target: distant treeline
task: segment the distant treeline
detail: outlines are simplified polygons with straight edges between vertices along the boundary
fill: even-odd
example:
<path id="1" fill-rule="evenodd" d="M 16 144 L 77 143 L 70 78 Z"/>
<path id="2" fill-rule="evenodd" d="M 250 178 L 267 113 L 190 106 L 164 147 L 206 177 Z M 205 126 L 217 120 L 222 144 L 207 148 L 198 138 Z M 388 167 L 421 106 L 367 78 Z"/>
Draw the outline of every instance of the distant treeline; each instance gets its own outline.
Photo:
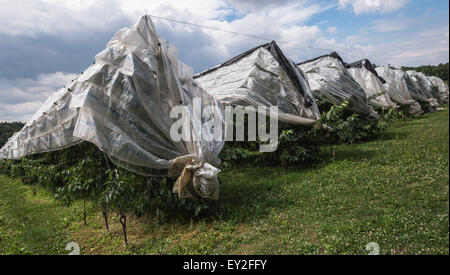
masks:
<path id="1" fill-rule="evenodd" d="M 23 128 L 24 124 L 20 122 L 15 122 L 11 123 L 3 122 L 5 123 L 0 123 L 0 148 L 8 141 L 9 137 L 11 137 L 15 132 L 19 131 Z"/>
<path id="2" fill-rule="evenodd" d="M 446 64 L 440 64 L 436 66 L 426 65 L 428 66 L 410 67 L 402 67 L 401 70 L 405 71 L 409 70 L 413 70 L 424 73 L 425 75 L 430 76 L 435 76 L 440 78 L 445 81 L 449 82 L 449 63 L 444 63 Z"/>

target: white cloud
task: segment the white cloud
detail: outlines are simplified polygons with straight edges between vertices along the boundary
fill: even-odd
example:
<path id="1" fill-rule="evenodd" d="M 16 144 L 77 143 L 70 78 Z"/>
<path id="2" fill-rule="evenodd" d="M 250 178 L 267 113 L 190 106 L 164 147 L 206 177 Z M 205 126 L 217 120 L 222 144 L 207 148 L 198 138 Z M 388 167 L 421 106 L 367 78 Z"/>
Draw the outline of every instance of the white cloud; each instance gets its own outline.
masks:
<path id="1" fill-rule="evenodd" d="M 181 19 L 190 22 L 228 31 L 244 33 L 279 41 L 288 41 L 294 43 L 316 43 L 315 39 L 323 34 L 316 25 L 306 26 L 303 24 L 314 15 L 329 9 L 334 5 L 327 5 L 309 4 L 310 1 L 283 1 L 284 5 L 274 5 L 269 1 L 263 3 L 249 13 L 247 9 L 253 5 L 252 1 L 241 2 L 232 8 L 240 8 L 242 13 L 235 20 L 228 21 L 223 18 L 233 15 L 233 10 L 229 9 L 225 1 L 212 1 L 209 8 L 213 10 L 202 15 L 197 14 L 190 4 L 181 9 L 166 3 L 153 6 L 150 11 L 151 14 L 157 14 L 166 17 Z M 207 30 L 185 25 L 168 22 L 164 20 L 154 19 L 159 32 L 163 36 L 169 34 L 171 42 L 180 48 L 180 57 L 184 62 L 195 67 L 196 71 L 218 64 L 250 48 L 269 41 L 224 32 Z M 306 56 L 304 50 L 298 48 L 294 51 L 288 52 L 295 61 Z M 192 44 L 191 39 L 205 42 L 195 48 L 181 48 L 188 43 Z M 186 37 L 186 33 L 192 33 L 197 31 L 196 37 Z M 195 66 L 194 62 L 199 62 L 208 66 Z M 181 36 L 187 41 L 177 41 Z M 321 50 L 320 54 L 325 53 Z"/>
<path id="2" fill-rule="evenodd" d="M 60 35 L 69 36 L 77 35 L 81 33 L 101 31 L 107 29 L 110 25 L 115 24 L 119 21 L 124 19 L 125 17 L 119 6 L 117 1 L 113 0 L 104 1 L 94 0 L 63 1 L 51 0 L 23 0 L 19 1 L 13 0 L 0 0 L 0 34 L 14 35 L 19 36 L 36 36 L 40 34 Z"/>
<path id="3" fill-rule="evenodd" d="M 413 32 L 406 32 L 401 37 L 397 32 L 411 29 L 411 20 L 395 19 L 372 21 L 361 27 L 361 32 L 352 34 L 343 40 L 328 39 L 326 33 L 336 34 L 338 29 L 335 25 L 322 30 L 319 23 L 315 24 L 308 23 L 316 15 L 336 7 L 336 1 L 324 2 L 315 2 L 311 0 L 283 0 L 275 1 L 263 0 L 259 1 L 247 0 L 212 0 L 206 1 L 186 0 L 31 0 L 0 0 L 0 39 L 20 37 L 55 37 L 70 41 L 77 41 L 74 47 L 83 43 L 89 43 L 89 38 L 80 42 L 79 38 L 108 33 L 113 29 L 132 26 L 144 13 L 181 20 L 228 31 L 245 33 L 278 41 L 280 46 L 290 58 L 297 62 L 336 50 L 348 62 L 367 57 L 378 63 L 390 63 L 396 65 L 411 65 L 439 63 L 448 60 L 448 22 L 445 28 L 435 28 L 413 27 Z M 218 64 L 250 48 L 268 41 L 218 31 L 214 31 L 158 19 L 153 19 L 160 35 L 179 48 L 180 59 L 198 71 Z M 27 120 L 48 95 L 71 79 L 74 75 L 59 73 L 39 75 L 35 78 L 14 77 L 10 79 L 0 78 L 0 120 Z M 355 14 L 374 13 L 387 13 L 401 8 L 407 4 L 408 0 L 338 0 L 338 7 L 342 9 L 351 8 Z M 27 66 L 38 66 L 34 64 L 15 65 L 19 74 Z M 40 51 L 54 52 L 53 44 L 49 42 L 48 48 L 39 48 Z M 69 60 L 68 56 L 55 54 L 54 59 Z M 345 29 L 339 25 L 339 33 L 343 36 Z M 66 70 L 57 68 L 46 72 Z M 29 47 L 25 50 L 30 51 L 34 47 Z"/>
<path id="4" fill-rule="evenodd" d="M 230 31 L 236 31 L 264 37 L 271 39 L 303 44 L 326 44 L 330 47 L 333 42 L 325 40 L 319 27 L 314 25 L 305 27 L 304 23 L 314 15 L 329 9 L 334 5 L 320 5 L 307 0 L 294 1 L 290 0 L 274 1 L 250 1 L 214 0 L 207 1 L 185 0 L 158 1 L 138 0 L 80 0 L 76 1 L 38 0 L 30 1 L 0 0 L 2 7 L 0 11 L 0 35 L 38 37 L 42 35 L 61 36 L 68 40 L 91 33 L 102 33 L 113 25 L 130 26 L 146 13 L 166 17 L 175 18 L 194 23 Z M 252 47 L 268 41 L 233 34 L 208 30 L 158 19 L 154 19 L 159 34 L 180 48 L 179 54 L 182 61 L 194 67 L 198 71 L 222 62 Z M 10 80 L 0 78 L 0 96 L 4 97 L 0 104 L 0 120 L 24 120 L 31 115 L 42 101 L 68 78 L 73 77 L 56 73 L 51 75 L 42 75 L 35 79 L 17 78 Z M 296 61 L 315 55 L 314 50 L 310 49 L 305 50 L 291 45 L 279 44 Z"/>
<path id="5" fill-rule="evenodd" d="M 328 28 L 327 27 L 327 32 L 331 34 L 337 34 L 338 32 L 338 31 L 337 27 L 333 26 L 332 26 Z"/>
<path id="6" fill-rule="evenodd" d="M 65 74 L 61 72 L 57 72 L 52 74 L 39 75 L 36 79 L 24 78 L 10 79 L 0 78 L 0 121 L 21 121 L 26 122 L 34 113 L 46 99 L 50 95 L 77 76 L 74 74 Z"/>
<path id="7" fill-rule="evenodd" d="M 431 30 L 419 31 L 413 34 L 407 33 L 400 35 L 396 34 L 388 38 L 385 33 L 375 34 L 368 39 L 364 34 L 360 36 L 352 36 L 347 38 L 347 43 L 352 43 L 377 64 L 391 64 L 397 66 L 413 66 L 435 64 L 446 62 L 449 60 L 449 27 L 447 23 L 447 26 Z M 382 41 L 378 43 L 369 42 L 377 40 Z"/>
<path id="8" fill-rule="evenodd" d="M 338 4 L 341 9 L 346 9 L 349 4 L 352 8 L 354 13 L 358 15 L 360 14 L 377 12 L 386 13 L 394 11 L 399 9 L 405 6 L 410 0 L 339 0 Z"/>
<path id="9" fill-rule="evenodd" d="M 370 27 L 370 30 L 376 32 L 395 32 L 404 30 L 408 28 L 414 21 L 415 20 L 407 18 L 403 18 L 393 19 L 392 18 L 388 19 L 376 20 L 372 22 L 372 27 Z"/>

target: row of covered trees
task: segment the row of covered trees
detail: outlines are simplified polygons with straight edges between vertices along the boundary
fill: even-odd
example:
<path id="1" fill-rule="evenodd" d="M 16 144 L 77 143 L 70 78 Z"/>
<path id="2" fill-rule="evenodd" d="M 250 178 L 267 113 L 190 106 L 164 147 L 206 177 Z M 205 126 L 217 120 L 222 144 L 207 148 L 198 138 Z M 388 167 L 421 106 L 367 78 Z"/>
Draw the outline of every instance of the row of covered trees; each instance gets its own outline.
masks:
<path id="1" fill-rule="evenodd" d="M 449 63 L 445 63 L 445 64 L 441 63 L 441 64 L 435 66 L 431 65 L 428 65 L 416 67 L 403 67 L 401 68 L 403 71 L 414 70 L 418 72 L 421 72 L 428 76 L 433 76 L 438 77 L 440 78 L 448 83 L 449 79 Z"/>

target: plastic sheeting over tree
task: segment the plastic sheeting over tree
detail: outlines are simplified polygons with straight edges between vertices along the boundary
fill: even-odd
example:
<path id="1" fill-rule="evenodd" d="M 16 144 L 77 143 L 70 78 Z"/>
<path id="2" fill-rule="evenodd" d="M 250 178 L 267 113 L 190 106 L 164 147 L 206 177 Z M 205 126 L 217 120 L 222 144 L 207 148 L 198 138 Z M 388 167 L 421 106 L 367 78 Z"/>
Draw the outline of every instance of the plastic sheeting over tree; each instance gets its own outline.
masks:
<path id="1" fill-rule="evenodd" d="M 313 94 L 319 98 L 327 102 L 340 105 L 345 101 L 349 101 L 349 109 L 357 113 L 365 115 L 369 114 L 374 111 L 368 104 L 366 95 L 364 91 L 358 83 L 353 78 L 342 59 L 335 51 L 333 53 L 315 58 L 298 64 L 298 66 L 305 74 Z"/>
<path id="2" fill-rule="evenodd" d="M 438 99 L 440 103 L 444 104 L 448 104 L 449 102 L 449 87 L 441 78 L 432 76 L 428 78 L 430 79 L 430 80 L 433 84 L 438 90 L 439 94 L 439 98 Z"/>
<path id="3" fill-rule="evenodd" d="M 384 86 L 385 80 L 378 76 L 376 71 L 369 60 L 365 59 L 349 64 L 349 71 L 355 80 L 363 89 L 367 97 L 373 97 L 378 94 L 385 92 L 387 91 Z M 383 109 L 389 109 L 395 106 L 395 102 L 394 104 L 387 93 L 374 97 L 369 102 L 374 105 Z"/>
<path id="4" fill-rule="evenodd" d="M 427 99 L 438 99 L 439 95 L 438 92 L 433 89 L 434 86 L 430 79 L 425 75 L 423 73 L 411 70 L 407 71 L 407 73 L 410 77 L 416 84 L 420 93 Z"/>
<path id="5" fill-rule="evenodd" d="M 179 177 L 174 187 L 181 197 L 191 197 L 193 191 L 203 198 L 218 199 L 218 181 L 216 176 L 219 170 L 212 166 L 220 163 L 218 156 L 223 146 L 223 141 L 174 141 L 170 136 L 170 128 L 178 118 L 171 118 L 170 113 L 173 107 L 179 105 L 186 106 L 192 112 L 194 98 L 200 99 L 201 108 L 214 107 L 217 117 L 223 117 L 222 109 L 214 98 L 199 87 L 192 79 L 192 70 L 178 60 L 173 46 L 159 38 L 150 17 L 144 16 L 135 26 L 118 31 L 104 50 L 95 57 L 95 63 L 65 87 L 49 97 L 43 105 L 21 131 L 15 134 L 0 151 L 0 158 L 9 158 L 16 159 L 26 155 L 62 149 L 84 141 L 91 142 L 108 155 L 113 162 L 126 169 L 144 175 L 167 175 L 169 168 L 172 176 L 176 178 L 183 172 L 189 172 L 189 177 Z M 189 127 L 192 135 L 204 134 L 206 122 L 204 118 L 190 122 Z M 192 188 L 183 190 L 188 184 Z"/>
<path id="6" fill-rule="evenodd" d="M 375 69 L 379 76 L 385 80 L 384 86 L 386 90 L 392 101 L 399 104 L 404 105 L 409 105 L 410 109 L 408 113 L 416 115 L 424 113 L 420 105 L 414 100 L 409 91 L 404 75 L 399 74 L 394 70 L 387 66 L 380 66 Z"/>
<path id="7" fill-rule="evenodd" d="M 414 100 L 424 102 L 428 102 L 428 97 L 423 93 L 416 80 L 412 78 L 409 74 L 404 71 L 400 70 L 395 70 L 395 73 L 404 79 L 408 90 L 411 96 Z"/>
<path id="8" fill-rule="evenodd" d="M 317 105 L 303 74 L 291 60 L 287 59 L 276 43 L 272 42 L 262 45 L 245 52 L 220 65 L 200 73 L 194 76 L 195 80 L 209 93 L 225 105 L 242 106 L 278 106 L 278 119 L 283 122 L 294 124 L 307 125 L 315 124 L 320 115 Z"/>

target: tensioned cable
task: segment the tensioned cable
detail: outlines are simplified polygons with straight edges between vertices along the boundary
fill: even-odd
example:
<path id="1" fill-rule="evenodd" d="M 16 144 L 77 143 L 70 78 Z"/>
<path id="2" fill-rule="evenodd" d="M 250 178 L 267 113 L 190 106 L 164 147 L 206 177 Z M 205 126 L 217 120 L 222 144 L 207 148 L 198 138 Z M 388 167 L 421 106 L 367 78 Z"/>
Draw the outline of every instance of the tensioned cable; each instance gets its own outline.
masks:
<path id="1" fill-rule="evenodd" d="M 233 31 L 230 31 L 217 28 L 198 24 L 185 21 L 177 19 L 164 17 L 153 15 L 148 15 L 151 17 L 155 18 L 169 21 L 201 28 L 210 30 L 219 31 L 232 34 L 244 36 L 248 37 L 267 41 L 270 41 L 275 40 L 269 38 L 250 34 Z M 335 50 L 324 48 L 316 47 L 309 45 L 290 42 L 277 40 L 277 43 L 282 44 L 295 46 L 304 48 L 308 48 L 327 52 L 331 52 L 335 51 Z M 354 57 L 359 59 L 363 59 L 364 57 L 348 54 L 344 53 L 344 55 Z M 373 60 L 376 61 L 378 60 Z"/>

